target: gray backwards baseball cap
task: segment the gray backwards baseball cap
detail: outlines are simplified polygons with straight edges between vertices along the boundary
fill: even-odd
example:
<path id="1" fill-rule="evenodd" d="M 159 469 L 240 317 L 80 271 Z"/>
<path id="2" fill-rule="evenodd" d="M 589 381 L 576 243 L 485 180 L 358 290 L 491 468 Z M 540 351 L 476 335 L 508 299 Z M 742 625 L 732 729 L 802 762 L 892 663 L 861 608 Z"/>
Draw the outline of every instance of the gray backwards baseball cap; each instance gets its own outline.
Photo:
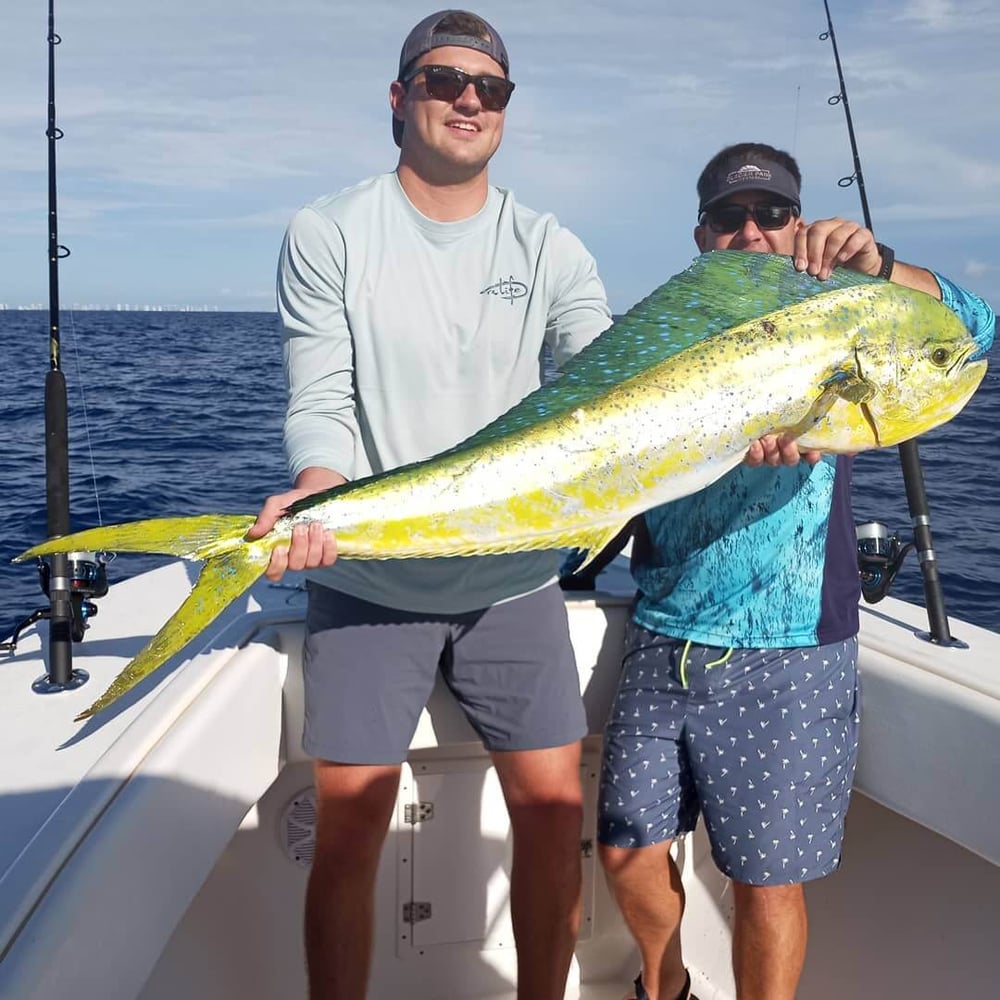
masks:
<path id="1" fill-rule="evenodd" d="M 465 47 L 486 53 L 502 67 L 505 74 L 509 76 L 509 61 L 506 49 L 498 32 L 482 17 L 463 10 L 443 10 L 430 15 L 418 23 L 411 31 L 404 42 L 401 51 L 397 79 L 401 79 L 418 58 L 435 48 L 447 46 Z M 437 31 L 437 26 L 448 15 L 462 15 L 473 18 L 481 23 L 488 37 L 484 38 L 479 35 Z M 403 122 L 392 115 L 392 135 L 397 146 L 401 146 Z"/>
<path id="2" fill-rule="evenodd" d="M 792 173 L 778 162 L 765 155 L 754 156 L 743 153 L 724 158 L 707 177 L 701 178 L 698 185 L 699 203 L 699 213 L 735 192 L 747 190 L 758 190 L 777 195 L 793 204 L 797 210 L 801 210 L 799 185 Z"/>

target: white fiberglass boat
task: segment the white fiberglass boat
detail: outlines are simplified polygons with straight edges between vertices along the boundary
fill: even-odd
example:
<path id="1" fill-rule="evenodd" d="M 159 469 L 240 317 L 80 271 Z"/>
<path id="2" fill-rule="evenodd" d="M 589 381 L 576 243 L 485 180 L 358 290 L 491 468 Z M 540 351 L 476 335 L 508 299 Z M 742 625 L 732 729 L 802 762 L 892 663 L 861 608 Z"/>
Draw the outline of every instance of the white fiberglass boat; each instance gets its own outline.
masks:
<path id="1" fill-rule="evenodd" d="M 74 660 L 92 679 L 78 690 L 38 696 L 31 686 L 44 672 L 45 627 L 26 633 L 15 655 L 0 663 L 0 996 L 6 1000 L 271 1000 L 306 996 L 300 917 L 312 844 L 311 765 L 301 752 L 302 690 L 300 662 L 305 596 L 299 586 L 259 583 L 178 657 L 95 720 L 72 722 L 178 606 L 193 582 L 192 567 L 174 563 L 113 586 Z M 969 648 L 946 648 L 923 640 L 924 610 L 891 598 L 862 612 L 863 731 L 861 757 L 840 872 L 809 887 L 811 935 L 801 998 L 993 997 L 1000 970 L 995 942 L 1000 884 L 1000 635 L 957 621 L 951 629 Z M 508 906 L 510 838 L 503 800 L 488 757 L 443 688 L 436 691 L 413 739 L 379 873 L 372 999 L 514 998 L 515 958 Z M 619 1000 L 638 968 L 637 954 L 604 886 L 594 850 L 594 807 L 602 726 L 616 682 L 631 582 L 621 559 L 600 576 L 598 592 L 566 594 L 590 728 L 582 766 L 588 804 L 583 844 L 585 914 L 566 996 L 588 1000 Z M 729 963 L 731 898 L 699 831 L 677 847 L 688 895 L 683 945 L 700 1000 L 734 997 Z"/>
<path id="2" fill-rule="evenodd" d="M 282 1000 L 305 997 L 301 919 L 314 822 L 311 764 L 299 749 L 303 710 L 301 663 L 305 594 L 297 585 L 257 583 L 179 655 L 95 719 L 73 723 L 178 607 L 193 585 L 193 568 L 177 561 L 114 586 L 73 659 L 92 679 L 74 690 L 38 695 L 32 685 L 46 674 L 47 625 L 25 632 L 15 654 L 0 663 L 0 1000 Z M 811 934 L 801 998 L 993 998 L 1000 978 L 1000 953 L 995 945 L 1000 878 L 1000 635 L 959 621 L 951 628 L 964 647 L 927 643 L 923 609 L 890 598 L 861 614 L 863 725 L 860 763 L 840 871 L 809 887 Z M 488 757 L 445 689 L 436 689 L 412 743 L 379 872 L 371 999 L 456 1000 L 515 997 L 515 961 L 509 909 L 510 834 L 502 796 Z M 584 917 L 566 995 L 581 1000 L 619 1000 L 639 967 L 637 952 L 603 884 L 594 848 L 600 734 L 617 681 L 631 584 L 621 558 L 600 577 L 598 592 L 566 594 L 589 725 L 582 770 L 588 805 L 582 842 Z M 727 1000 L 735 995 L 729 960 L 731 897 L 698 832 L 676 846 L 688 896 L 683 948 L 700 1000 Z M 55 227 L 55 155 L 53 3 L 49 3 L 50 276 L 63 254 Z M 50 377 L 58 372 L 58 297 L 51 294 Z"/>

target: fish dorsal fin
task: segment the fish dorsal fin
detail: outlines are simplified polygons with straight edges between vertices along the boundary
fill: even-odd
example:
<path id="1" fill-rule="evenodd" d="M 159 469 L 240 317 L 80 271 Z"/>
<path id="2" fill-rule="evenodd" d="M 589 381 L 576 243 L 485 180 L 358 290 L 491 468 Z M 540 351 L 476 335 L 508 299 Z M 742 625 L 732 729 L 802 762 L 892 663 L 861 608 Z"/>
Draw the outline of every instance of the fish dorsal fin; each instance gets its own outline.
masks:
<path id="1" fill-rule="evenodd" d="M 690 346 L 730 328 L 822 294 L 857 285 L 879 282 L 876 278 L 839 268 L 824 282 L 794 268 L 790 257 L 745 251 L 724 251 L 702 253 L 689 267 L 666 282 L 620 317 L 611 327 L 567 363 L 556 382 L 535 391 L 516 406 L 462 444 L 461 448 L 492 441 L 546 418 L 569 412 Z"/>

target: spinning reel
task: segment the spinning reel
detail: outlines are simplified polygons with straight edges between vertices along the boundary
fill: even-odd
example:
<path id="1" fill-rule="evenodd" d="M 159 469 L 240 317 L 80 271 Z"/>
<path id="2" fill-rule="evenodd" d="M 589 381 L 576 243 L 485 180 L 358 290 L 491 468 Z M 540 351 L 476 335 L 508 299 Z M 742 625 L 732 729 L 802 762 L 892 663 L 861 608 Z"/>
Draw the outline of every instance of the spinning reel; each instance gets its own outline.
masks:
<path id="1" fill-rule="evenodd" d="M 903 543 L 895 533 L 891 534 L 885 525 L 876 521 L 869 521 L 856 525 L 858 558 L 862 595 L 867 603 L 877 603 L 888 593 L 907 553 L 914 548 L 913 543 Z"/>
<path id="2" fill-rule="evenodd" d="M 104 553 L 82 552 L 67 553 L 67 581 L 72 609 L 71 638 L 73 642 L 81 642 L 89 625 L 89 619 L 97 614 L 97 607 L 92 599 L 102 597 L 107 594 L 109 588 Z M 18 624 L 8 642 L 0 643 L 0 650 L 12 653 L 16 650 L 18 639 L 23 630 L 39 620 L 51 618 L 51 606 L 37 609 Z M 50 597 L 51 565 L 39 557 L 38 568 L 40 585 L 46 597 Z"/>

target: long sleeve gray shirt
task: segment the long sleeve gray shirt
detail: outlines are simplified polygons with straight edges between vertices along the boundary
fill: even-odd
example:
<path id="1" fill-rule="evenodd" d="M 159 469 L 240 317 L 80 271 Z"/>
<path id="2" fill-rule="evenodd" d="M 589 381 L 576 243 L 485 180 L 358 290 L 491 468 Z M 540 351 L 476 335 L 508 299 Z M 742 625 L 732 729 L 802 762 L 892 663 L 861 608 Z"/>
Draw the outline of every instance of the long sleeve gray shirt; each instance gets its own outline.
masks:
<path id="1" fill-rule="evenodd" d="M 517 205 L 511 192 L 491 187 L 484 207 L 474 217 L 446 224 L 426 218 L 410 204 L 394 173 L 377 176 L 301 210 L 291 221 L 282 249 L 278 277 L 278 305 L 284 327 L 284 356 L 288 395 L 284 442 L 292 476 L 311 466 L 326 467 L 352 480 L 427 458 L 464 440 L 542 384 L 542 342 L 548 342 L 558 367 L 611 324 L 610 313 L 593 258 L 578 239 L 552 217 Z M 310 572 L 311 579 L 365 600 L 409 610 L 440 613 L 474 610 L 532 591 L 554 579 L 561 557 L 556 551 L 497 556 L 410 560 L 340 560 L 331 568 Z"/>

